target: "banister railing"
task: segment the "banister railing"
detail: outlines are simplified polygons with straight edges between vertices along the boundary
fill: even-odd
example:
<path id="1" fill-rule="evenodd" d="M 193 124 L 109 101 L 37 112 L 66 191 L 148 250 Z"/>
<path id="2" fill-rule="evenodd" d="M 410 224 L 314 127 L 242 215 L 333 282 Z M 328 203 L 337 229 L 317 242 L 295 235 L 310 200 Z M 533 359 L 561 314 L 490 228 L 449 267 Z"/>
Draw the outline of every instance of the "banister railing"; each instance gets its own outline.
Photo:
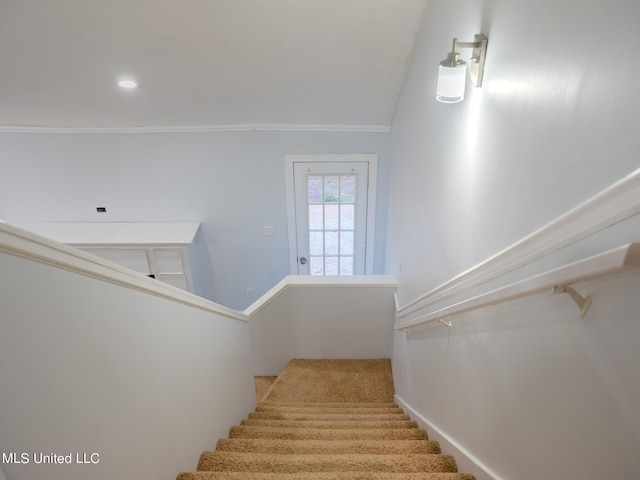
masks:
<path id="1" fill-rule="evenodd" d="M 447 281 L 403 305 L 398 304 L 396 309 L 399 318 L 407 318 L 464 292 L 525 266 L 587 237 L 640 214 L 640 167 L 632 172 L 558 217 L 474 266 L 456 275 Z"/>
<path id="2" fill-rule="evenodd" d="M 572 285 L 632 269 L 640 269 L 640 243 L 632 243 L 551 270 L 470 298 L 394 326 L 394 330 L 408 333 L 410 329 L 429 323 L 439 322 L 451 327 L 450 317 L 489 306 L 503 303 L 548 291 L 554 293 L 568 293 L 576 302 L 580 310 L 580 314 L 583 318 L 591 303 L 591 298 L 587 295 L 582 295 L 575 290 Z"/>
<path id="3" fill-rule="evenodd" d="M 28 231 L 5 223 L 0 223 L 0 252 L 6 253 L 67 270 L 82 275 L 163 298 L 236 320 L 248 323 L 249 319 L 241 312 L 236 311 L 165 283 L 154 280 L 146 276 L 80 250 Z"/>
<path id="4" fill-rule="evenodd" d="M 234 310 L 171 285 L 151 279 L 144 275 L 78 249 L 15 226 L 0 222 L 0 252 L 6 253 L 67 270 L 82 275 L 98 279 L 127 288 L 143 292 L 247 323 L 260 312 L 266 308 L 277 298 L 290 288 L 396 288 L 395 277 L 390 275 L 372 275 L 329 277 L 307 276 L 288 276 L 243 311 Z"/>

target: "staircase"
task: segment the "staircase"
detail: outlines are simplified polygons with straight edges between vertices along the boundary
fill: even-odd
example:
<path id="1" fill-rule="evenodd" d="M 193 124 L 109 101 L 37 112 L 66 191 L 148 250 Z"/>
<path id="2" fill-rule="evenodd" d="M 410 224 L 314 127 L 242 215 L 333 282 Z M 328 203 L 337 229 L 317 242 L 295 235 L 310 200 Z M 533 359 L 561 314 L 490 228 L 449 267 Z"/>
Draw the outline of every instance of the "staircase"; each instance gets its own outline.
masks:
<path id="1" fill-rule="evenodd" d="M 439 443 L 428 440 L 427 434 L 393 402 L 393 382 L 389 360 L 292 360 L 258 403 L 256 410 L 238 425 L 231 428 L 227 439 L 219 440 L 215 451 L 202 452 L 196 472 L 179 473 L 177 480 L 365 480 L 474 480 L 474 476 L 458 473 L 454 457 L 441 454 Z"/>

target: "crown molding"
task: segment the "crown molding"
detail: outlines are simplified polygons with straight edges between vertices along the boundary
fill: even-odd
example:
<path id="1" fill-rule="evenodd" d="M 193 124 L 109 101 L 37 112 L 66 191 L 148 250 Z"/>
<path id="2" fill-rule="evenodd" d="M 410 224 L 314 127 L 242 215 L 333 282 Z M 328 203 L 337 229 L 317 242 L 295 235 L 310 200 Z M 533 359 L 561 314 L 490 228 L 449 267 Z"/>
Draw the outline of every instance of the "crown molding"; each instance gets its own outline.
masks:
<path id="1" fill-rule="evenodd" d="M 62 134 L 66 133 L 77 134 L 114 134 L 137 133 L 194 133 L 227 132 L 265 131 L 282 132 L 316 132 L 359 133 L 388 133 L 392 130 L 390 125 L 344 124 L 227 124 L 223 125 L 161 126 L 142 126 L 86 127 L 42 126 L 14 125 L 0 125 L 0 133 L 32 133 Z"/>

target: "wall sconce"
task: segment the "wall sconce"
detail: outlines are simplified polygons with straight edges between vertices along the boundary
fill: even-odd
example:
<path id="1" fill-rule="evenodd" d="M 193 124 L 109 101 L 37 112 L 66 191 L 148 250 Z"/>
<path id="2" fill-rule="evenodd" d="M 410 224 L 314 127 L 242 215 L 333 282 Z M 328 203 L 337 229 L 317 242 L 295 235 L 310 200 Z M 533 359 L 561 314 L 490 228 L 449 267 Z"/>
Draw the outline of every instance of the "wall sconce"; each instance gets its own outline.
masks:
<path id="1" fill-rule="evenodd" d="M 447 54 L 447 58 L 440 63 L 436 99 L 441 102 L 446 103 L 456 103 L 461 102 L 464 98 L 466 79 L 466 63 L 459 58 L 460 54 L 456 50 L 460 48 L 474 48 L 471 59 L 470 78 L 471 82 L 477 87 L 482 87 L 483 74 L 488 38 L 481 34 L 475 34 L 475 42 L 458 42 L 457 37 L 453 41 L 453 45 L 452 52 Z"/>

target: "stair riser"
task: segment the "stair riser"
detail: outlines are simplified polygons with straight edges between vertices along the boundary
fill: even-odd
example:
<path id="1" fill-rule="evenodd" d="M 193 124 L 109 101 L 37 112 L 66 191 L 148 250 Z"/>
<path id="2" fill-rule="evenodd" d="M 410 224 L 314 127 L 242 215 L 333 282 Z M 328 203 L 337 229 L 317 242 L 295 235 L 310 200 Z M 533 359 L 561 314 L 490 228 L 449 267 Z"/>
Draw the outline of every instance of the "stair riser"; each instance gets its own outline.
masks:
<path id="1" fill-rule="evenodd" d="M 287 413 L 265 412 L 255 412 L 248 415 L 248 419 L 263 419 L 286 420 L 314 420 L 337 421 L 341 420 L 362 421 L 406 421 L 410 420 L 410 416 L 403 414 L 380 414 L 376 415 L 362 414 L 357 414 L 353 415 L 347 414 L 319 414 Z"/>
<path id="2" fill-rule="evenodd" d="M 198 471 L 230 471 L 284 473 L 309 472 L 396 472 L 401 473 L 424 472 L 457 472 L 454 458 L 447 455 L 349 455 L 286 455 L 216 452 L 203 452 L 198 465 Z"/>
<path id="3" fill-rule="evenodd" d="M 418 440 L 413 441 L 403 440 L 398 441 L 380 440 L 345 440 L 341 441 L 303 440 L 255 439 L 222 439 L 217 443 L 216 451 L 227 451 L 257 453 L 292 454 L 376 454 L 380 455 L 397 454 L 441 454 L 438 442 Z"/>
<path id="4" fill-rule="evenodd" d="M 320 428 L 347 429 L 363 429 L 367 428 L 376 429 L 405 429 L 403 428 L 413 429 L 418 428 L 417 422 L 411 421 L 339 421 L 285 420 L 263 419 L 250 419 L 241 421 L 241 426 L 257 426 L 283 428 L 312 428 L 316 429 Z"/>
<path id="5" fill-rule="evenodd" d="M 330 408 L 334 407 L 343 408 L 400 408 L 396 403 L 359 403 L 337 402 L 277 402 L 266 400 L 258 402 L 258 406 L 292 407 Z"/>
<path id="6" fill-rule="evenodd" d="M 255 410 L 257 412 L 270 412 L 290 414 L 302 413 L 303 414 L 352 414 L 350 415 L 365 414 L 369 415 L 376 414 L 405 414 L 402 408 L 361 408 L 320 407 L 283 407 L 258 405 Z"/>
<path id="7" fill-rule="evenodd" d="M 475 480 L 473 476 L 468 474 L 454 473 L 427 473 L 423 472 L 419 473 L 376 473 L 370 472 L 366 473 L 360 472 L 332 472 L 276 473 L 224 472 L 186 472 L 179 475 L 177 480 Z"/>
<path id="8" fill-rule="evenodd" d="M 229 434 L 229 438 L 275 438 L 305 440 L 321 439 L 322 440 L 347 440 L 352 439 L 356 440 L 379 439 L 405 440 L 428 439 L 426 431 L 421 429 L 295 429 L 260 427 L 232 427 Z"/>

